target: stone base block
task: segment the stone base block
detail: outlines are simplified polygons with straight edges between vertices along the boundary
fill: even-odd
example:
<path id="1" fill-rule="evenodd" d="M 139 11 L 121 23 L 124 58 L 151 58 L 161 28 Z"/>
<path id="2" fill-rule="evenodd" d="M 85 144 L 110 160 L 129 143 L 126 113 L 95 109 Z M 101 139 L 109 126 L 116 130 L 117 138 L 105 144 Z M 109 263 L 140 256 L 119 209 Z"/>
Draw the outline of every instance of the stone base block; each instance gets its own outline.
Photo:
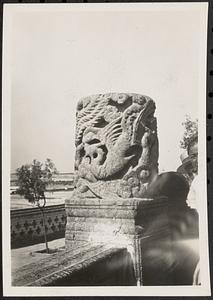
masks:
<path id="1" fill-rule="evenodd" d="M 168 201 L 166 198 L 150 199 L 142 199 L 134 198 L 128 199 L 104 200 L 95 198 L 89 199 L 77 199 L 73 198 L 66 201 L 65 207 L 66 207 L 67 220 L 66 233 L 66 247 L 76 246 L 76 244 L 85 242 L 110 243 L 124 245 L 133 244 L 136 235 L 141 235 L 145 238 L 158 235 L 159 233 L 166 232 L 168 228 Z M 153 222 L 153 220 L 157 220 L 157 222 Z"/>
<path id="2" fill-rule="evenodd" d="M 67 221 L 65 237 L 66 246 L 67 250 L 82 246 L 86 243 L 93 245 L 104 244 L 111 247 L 126 248 L 131 255 L 135 272 L 135 276 L 138 285 L 142 285 L 144 280 L 144 275 L 141 268 L 148 265 L 144 263 L 143 258 L 148 257 L 158 249 L 159 245 L 173 245 L 175 240 L 188 238 L 187 236 L 190 232 L 190 239 L 192 236 L 192 228 L 195 236 L 197 236 L 198 222 L 194 211 L 189 208 L 185 202 L 175 203 L 164 197 L 153 199 L 140 199 L 136 198 L 126 199 L 106 199 L 90 198 L 80 199 L 74 197 L 66 201 L 65 206 L 67 217 Z M 181 230 L 188 226 L 184 233 Z"/>

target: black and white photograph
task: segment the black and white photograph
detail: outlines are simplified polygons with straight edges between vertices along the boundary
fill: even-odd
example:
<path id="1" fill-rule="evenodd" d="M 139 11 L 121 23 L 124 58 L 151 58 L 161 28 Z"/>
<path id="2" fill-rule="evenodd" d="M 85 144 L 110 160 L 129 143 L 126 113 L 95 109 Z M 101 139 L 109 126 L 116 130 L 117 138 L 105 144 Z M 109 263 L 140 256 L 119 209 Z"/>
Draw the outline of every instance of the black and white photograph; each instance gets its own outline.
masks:
<path id="1" fill-rule="evenodd" d="M 4 4 L 3 16 L 3 199 L 2 205 L 3 231 L 3 286 L 4 296 L 210 296 L 208 237 L 206 158 L 206 67 L 208 2 L 189 2 L 185 3 L 140 3 Z"/>

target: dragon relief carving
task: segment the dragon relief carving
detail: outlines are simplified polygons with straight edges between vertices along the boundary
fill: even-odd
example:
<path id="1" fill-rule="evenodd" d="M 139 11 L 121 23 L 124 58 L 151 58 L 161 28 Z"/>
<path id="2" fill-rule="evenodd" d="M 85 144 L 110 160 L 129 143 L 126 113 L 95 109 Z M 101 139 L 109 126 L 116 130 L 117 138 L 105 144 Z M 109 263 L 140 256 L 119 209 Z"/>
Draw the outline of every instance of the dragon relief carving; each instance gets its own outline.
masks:
<path id="1" fill-rule="evenodd" d="M 149 183 L 158 172 L 158 149 L 157 126 L 156 119 L 154 116 L 155 108 L 155 104 L 153 100 L 147 96 L 136 94 L 114 93 L 96 95 L 84 98 L 80 100 L 77 107 L 76 122 L 76 138 L 75 136 L 76 150 L 75 166 L 76 174 L 76 188 L 75 192 L 81 197 L 96 197 L 100 198 L 109 197 L 121 197 L 126 198 L 143 196 Z"/>

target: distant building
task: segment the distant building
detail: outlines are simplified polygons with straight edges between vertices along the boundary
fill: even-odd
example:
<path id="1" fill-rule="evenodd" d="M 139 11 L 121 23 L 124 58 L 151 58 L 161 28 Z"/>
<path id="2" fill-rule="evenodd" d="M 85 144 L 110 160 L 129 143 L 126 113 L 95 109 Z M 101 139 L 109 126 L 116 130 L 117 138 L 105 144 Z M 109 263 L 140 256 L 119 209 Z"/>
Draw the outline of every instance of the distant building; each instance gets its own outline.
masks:
<path id="1" fill-rule="evenodd" d="M 47 188 L 47 191 L 70 190 L 74 189 L 74 181 L 75 177 L 74 173 L 60 173 L 58 174 L 53 176 L 52 183 L 49 184 Z"/>
<path id="2" fill-rule="evenodd" d="M 53 178 L 52 183 L 48 185 L 47 190 L 48 191 L 70 190 L 72 190 L 74 187 L 74 177 L 75 177 L 74 173 L 60 173 L 58 174 L 53 176 Z M 10 193 L 15 194 L 18 188 L 17 181 L 17 177 L 15 173 L 11 173 L 10 184 Z"/>

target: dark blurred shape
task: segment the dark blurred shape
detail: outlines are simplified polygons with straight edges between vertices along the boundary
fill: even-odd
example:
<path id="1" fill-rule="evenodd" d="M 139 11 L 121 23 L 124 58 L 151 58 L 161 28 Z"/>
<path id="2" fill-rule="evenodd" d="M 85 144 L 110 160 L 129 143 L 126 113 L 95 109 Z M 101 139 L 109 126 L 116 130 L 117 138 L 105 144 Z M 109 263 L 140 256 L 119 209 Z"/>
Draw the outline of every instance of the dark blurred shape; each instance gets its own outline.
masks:
<path id="1" fill-rule="evenodd" d="M 164 218 L 158 218 L 152 222 L 148 228 L 146 228 L 147 232 L 158 227 L 162 227 L 163 222 L 168 222 L 168 229 L 170 233 L 166 238 L 161 237 L 146 244 L 143 248 L 143 269 L 144 273 L 143 280 L 143 284 L 155 286 L 160 285 L 192 285 L 194 282 L 193 278 L 195 270 L 199 260 L 199 251 L 198 242 L 199 238 L 198 221 L 198 215 L 196 210 L 189 208 L 186 202 L 189 189 L 189 184 L 186 178 L 181 174 L 177 172 L 167 172 L 159 175 L 154 180 L 149 186 L 147 190 L 147 197 L 152 198 L 163 197 L 161 196 L 167 197 L 169 202 L 167 214 Z"/>
<path id="2" fill-rule="evenodd" d="M 170 242 L 172 241 L 156 242 L 152 243 L 147 249 L 144 249 L 143 256 L 143 268 L 144 274 L 143 281 L 144 285 L 150 285 L 154 286 L 163 285 L 189 285 L 196 284 L 193 279 L 196 267 L 199 260 L 198 245 L 198 239 L 187 240 L 179 241 Z"/>
<path id="3" fill-rule="evenodd" d="M 159 175 L 152 181 L 148 187 L 147 191 L 146 196 L 152 198 L 164 196 L 168 197 L 169 201 L 175 201 L 182 202 L 186 201 L 187 196 L 189 191 L 189 185 L 187 181 L 183 175 L 177 172 L 166 172 Z"/>

